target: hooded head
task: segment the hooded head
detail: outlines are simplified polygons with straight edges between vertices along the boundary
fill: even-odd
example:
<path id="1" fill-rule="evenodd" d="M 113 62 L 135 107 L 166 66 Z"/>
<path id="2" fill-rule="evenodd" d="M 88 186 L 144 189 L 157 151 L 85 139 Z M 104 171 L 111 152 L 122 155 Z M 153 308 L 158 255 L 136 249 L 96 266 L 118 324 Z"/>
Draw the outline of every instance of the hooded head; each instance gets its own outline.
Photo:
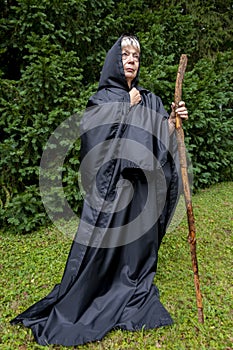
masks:
<path id="1" fill-rule="evenodd" d="M 124 69 L 123 62 L 126 62 L 127 58 L 122 56 L 122 49 L 126 56 L 127 55 L 135 61 L 131 64 L 136 66 L 131 69 L 135 69 L 135 74 L 136 74 L 135 78 L 131 82 L 131 88 L 138 84 L 139 68 L 139 59 L 140 45 L 138 41 L 135 37 L 131 36 L 124 36 L 126 35 L 120 37 L 108 52 L 105 61 L 101 74 L 98 90 L 108 87 L 113 87 L 120 88 L 126 90 L 130 90 L 129 86 L 127 82 L 126 75 L 130 75 L 130 67 L 128 67 L 129 70 L 127 74 Z M 132 54 L 126 50 L 126 53 L 125 50 L 129 46 L 133 47 L 137 52 L 137 57 Z"/>

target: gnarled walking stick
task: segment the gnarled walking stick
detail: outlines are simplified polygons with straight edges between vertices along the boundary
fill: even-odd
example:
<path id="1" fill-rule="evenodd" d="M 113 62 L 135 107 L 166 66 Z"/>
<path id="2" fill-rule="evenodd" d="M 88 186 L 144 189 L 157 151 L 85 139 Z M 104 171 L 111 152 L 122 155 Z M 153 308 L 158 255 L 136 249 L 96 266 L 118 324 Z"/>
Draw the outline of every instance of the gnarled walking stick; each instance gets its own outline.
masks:
<path id="1" fill-rule="evenodd" d="M 187 212 L 187 216 L 189 229 L 188 241 L 190 245 L 190 249 L 192 262 L 192 266 L 194 275 L 194 280 L 198 313 L 198 321 L 203 324 L 204 321 L 203 308 L 198 271 L 198 265 L 196 253 L 196 234 L 194 217 L 192 205 L 190 189 L 188 176 L 186 156 L 184 140 L 184 132 L 182 126 L 182 121 L 177 112 L 176 115 L 176 133 L 181 171 L 185 200 Z M 178 109 L 178 105 L 182 98 L 182 84 L 187 63 L 187 55 L 181 55 L 178 70 L 175 88 L 175 104 Z"/>

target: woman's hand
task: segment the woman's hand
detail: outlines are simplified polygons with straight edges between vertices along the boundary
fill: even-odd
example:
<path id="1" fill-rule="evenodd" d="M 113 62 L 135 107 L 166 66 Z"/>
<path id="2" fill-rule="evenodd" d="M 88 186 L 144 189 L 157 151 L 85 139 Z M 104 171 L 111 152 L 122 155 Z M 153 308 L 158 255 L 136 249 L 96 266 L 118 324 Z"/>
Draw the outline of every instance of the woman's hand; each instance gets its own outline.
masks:
<path id="1" fill-rule="evenodd" d="M 176 112 L 182 120 L 187 120 L 188 118 L 188 111 L 186 107 L 185 108 L 185 103 L 184 101 L 180 101 L 179 103 L 179 107 L 176 110 L 175 105 L 175 104 L 173 101 L 171 107 L 172 110 L 168 122 L 169 120 L 169 128 L 170 134 L 174 131 L 175 127 L 176 119 Z"/>
<path id="2" fill-rule="evenodd" d="M 132 106 L 137 104 L 141 101 L 141 97 L 140 93 L 136 88 L 132 88 L 129 93 L 130 97 L 130 105 Z"/>

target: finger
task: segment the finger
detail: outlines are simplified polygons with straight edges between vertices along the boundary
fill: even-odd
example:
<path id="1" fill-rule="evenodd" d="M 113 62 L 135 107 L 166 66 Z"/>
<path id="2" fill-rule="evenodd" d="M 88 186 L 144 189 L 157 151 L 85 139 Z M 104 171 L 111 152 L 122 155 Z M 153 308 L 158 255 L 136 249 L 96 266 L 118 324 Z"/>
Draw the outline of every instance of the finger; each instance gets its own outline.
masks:
<path id="1" fill-rule="evenodd" d="M 180 115 L 188 115 L 187 111 L 178 111 L 177 113 Z"/>
<path id="2" fill-rule="evenodd" d="M 185 107 L 180 107 L 176 109 L 177 114 L 178 113 L 181 112 L 187 112 L 187 108 Z"/>
<path id="3" fill-rule="evenodd" d="M 171 107 L 171 113 L 170 114 L 171 118 L 175 118 L 175 104 L 176 103 L 172 102 Z"/>
<path id="4" fill-rule="evenodd" d="M 173 101 L 171 104 L 171 108 L 172 112 L 175 112 L 175 103 Z"/>
<path id="5" fill-rule="evenodd" d="M 184 101 L 180 101 L 178 105 L 181 106 L 185 106 L 185 102 Z"/>
<path id="6" fill-rule="evenodd" d="M 186 119 L 187 121 L 188 117 L 188 114 L 179 114 L 179 117 L 183 118 L 181 119 Z"/>

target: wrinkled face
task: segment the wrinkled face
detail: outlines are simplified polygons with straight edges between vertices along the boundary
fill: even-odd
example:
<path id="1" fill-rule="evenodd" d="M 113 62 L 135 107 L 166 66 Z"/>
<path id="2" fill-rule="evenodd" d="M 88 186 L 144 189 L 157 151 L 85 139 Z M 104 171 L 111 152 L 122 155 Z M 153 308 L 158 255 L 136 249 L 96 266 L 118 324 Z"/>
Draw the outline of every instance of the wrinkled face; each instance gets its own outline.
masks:
<path id="1" fill-rule="evenodd" d="M 139 59 L 140 55 L 139 50 L 135 47 L 131 45 L 128 45 L 122 48 L 122 61 L 125 75 L 127 82 L 129 86 L 130 87 L 133 80 L 136 77 L 139 66 Z"/>

